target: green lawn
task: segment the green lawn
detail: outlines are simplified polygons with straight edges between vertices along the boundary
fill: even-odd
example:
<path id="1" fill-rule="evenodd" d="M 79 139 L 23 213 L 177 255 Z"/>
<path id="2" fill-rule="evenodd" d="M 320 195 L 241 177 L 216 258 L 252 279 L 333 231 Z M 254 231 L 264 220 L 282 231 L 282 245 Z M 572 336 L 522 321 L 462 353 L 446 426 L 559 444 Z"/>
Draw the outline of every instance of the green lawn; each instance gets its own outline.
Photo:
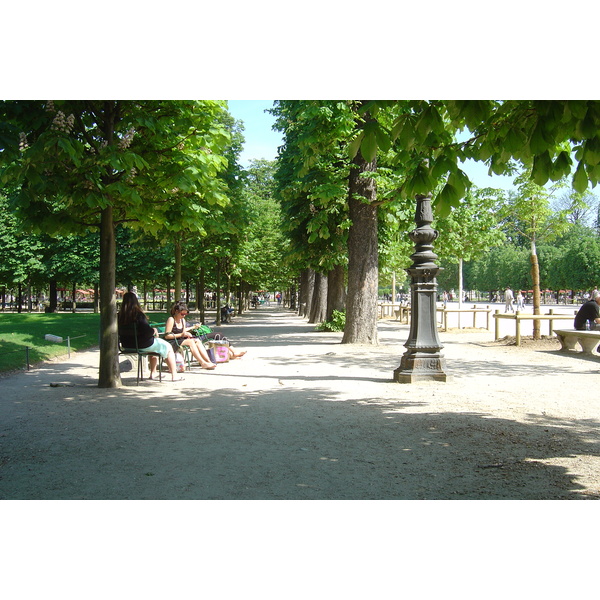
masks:
<path id="1" fill-rule="evenodd" d="M 92 313 L 56 313 L 52 314 L 38 313 L 0 313 L 0 373 L 19 369 L 23 370 L 27 369 L 26 354 L 26 347 L 29 347 L 29 361 L 31 365 L 57 356 L 66 355 L 68 351 L 67 338 L 71 338 L 70 342 L 71 350 L 76 352 L 98 346 L 100 315 Z M 168 315 L 161 313 L 154 313 L 148 317 L 155 322 L 165 322 Z M 61 337 L 65 341 L 58 343 L 45 340 L 46 333 Z"/>

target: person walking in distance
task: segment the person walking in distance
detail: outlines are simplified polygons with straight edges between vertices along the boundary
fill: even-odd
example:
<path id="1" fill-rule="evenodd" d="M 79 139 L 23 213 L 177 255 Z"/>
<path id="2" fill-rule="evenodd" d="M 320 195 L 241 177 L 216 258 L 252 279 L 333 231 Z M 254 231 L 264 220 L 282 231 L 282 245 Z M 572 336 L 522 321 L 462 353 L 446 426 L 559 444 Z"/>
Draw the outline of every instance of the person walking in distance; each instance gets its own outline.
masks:
<path id="1" fill-rule="evenodd" d="M 513 302 L 514 300 L 514 296 L 512 291 L 510 287 L 505 288 L 505 312 L 514 312 Z"/>
<path id="2" fill-rule="evenodd" d="M 524 297 L 521 290 L 518 290 L 516 297 L 517 303 L 517 310 L 521 310 L 524 309 Z"/>

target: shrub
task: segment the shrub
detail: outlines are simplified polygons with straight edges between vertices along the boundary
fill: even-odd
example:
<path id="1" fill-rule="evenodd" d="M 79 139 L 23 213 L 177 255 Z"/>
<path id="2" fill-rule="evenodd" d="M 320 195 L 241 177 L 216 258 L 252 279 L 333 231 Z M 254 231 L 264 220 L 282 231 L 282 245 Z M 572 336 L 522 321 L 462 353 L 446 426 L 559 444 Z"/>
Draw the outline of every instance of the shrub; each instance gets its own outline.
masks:
<path id="1" fill-rule="evenodd" d="M 320 331 L 343 332 L 344 331 L 345 323 L 345 312 L 334 310 L 331 319 L 320 324 L 316 329 Z"/>

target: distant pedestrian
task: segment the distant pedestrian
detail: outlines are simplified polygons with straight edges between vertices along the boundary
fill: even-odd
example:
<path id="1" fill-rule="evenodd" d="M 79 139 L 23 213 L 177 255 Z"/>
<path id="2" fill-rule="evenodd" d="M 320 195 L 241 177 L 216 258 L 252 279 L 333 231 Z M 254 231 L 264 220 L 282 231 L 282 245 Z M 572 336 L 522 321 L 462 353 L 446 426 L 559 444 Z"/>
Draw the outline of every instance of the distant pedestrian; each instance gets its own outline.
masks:
<path id="1" fill-rule="evenodd" d="M 524 308 L 524 297 L 521 290 L 518 290 L 516 297 L 517 303 L 517 310 L 520 310 Z"/>
<path id="2" fill-rule="evenodd" d="M 512 291 L 510 287 L 505 288 L 505 312 L 514 312 L 513 302 L 514 300 L 514 296 Z"/>

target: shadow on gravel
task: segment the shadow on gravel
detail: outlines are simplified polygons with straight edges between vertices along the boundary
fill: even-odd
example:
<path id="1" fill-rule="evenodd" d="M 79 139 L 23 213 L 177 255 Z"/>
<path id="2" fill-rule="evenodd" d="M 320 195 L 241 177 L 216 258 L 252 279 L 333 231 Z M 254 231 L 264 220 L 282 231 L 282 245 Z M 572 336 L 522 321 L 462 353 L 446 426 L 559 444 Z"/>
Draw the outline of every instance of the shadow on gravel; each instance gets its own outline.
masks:
<path id="1" fill-rule="evenodd" d="M 405 348 L 400 344 L 395 357 L 386 349 L 369 349 L 369 373 L 361 374 L 365 353 L 344 350 L 294 357 L 299 373 L 279 375 L 276 367 L 289 364 L 289 357 L 271 357 L 272 374 L 238 376 L 276 378 L 283 384 L 275 389 L 245 390 L 240 386 L 215 389 L 181 388 L 145 381 L 118 389 L 97 389 L 96 369 L 87 369 L 89 376 L 72 377 L 63 364 L 50 365 L 19 379 L 18 385 L 28 393 L 13 396 L 6 392 L 0 402 L 0 499 L 299 499 L 407 499 L 600 499 L 600 488 L 588 490 L 576 479 L 591 474 L 578 472 L 578 455 L 600 458 L 600 422 L 595 419 L 565 420 L 530 414 L 527 424 L 474 412 L 414 412 L 427 410 L 430 394 L 407 393 L 399 400 L 366 395 L 350 399 L 330 383 L 341 378 L 362 381 L 389 382 Z M 334 344 L 340 336 L 313 332 L 315 327 L 281 315 L 281 325 L 274 325 L 270 315 L 258 312 L 243 322 L 220 328 L 241 346 Z M 518 363 L 517 356 L 513 364 L 455 359 L 449 365 L 449 374 L 497 375 L 509 367 L 511 375 L 534 377 L 555 374 L 554 369 Z M 332 373 L 325 377 L 310 374 L 310 364 L 329 361 Z M 569 461 L 567 466 L 548 463 L 559 460 Z M 68 367 L 82 367 L 75 358 Z M 314 381 L 324 381 L 323 387 L 314 387 Z M 160 396 L 152 391 L 162 385 Z"/>
<path id="2" fill-rule="evenodd" d="M 140 396 L 139 389 L 102 390 L 102 394 L 75 387 L 19 404 L 11 421 L 2 425 L 0 459 L 0 499 L 452 499 L 575 499 L 600 498 L 599 493 L 587 494 L 577 482 L 573 470 L 543 461 L 580 455 L 600 457 L 598 420 L 566 421 L 531 415 L 531 423 L 522 423 L 471 412 L 421 413 L 410 412 L 418 402 L 378 398 L 344 400 L 329 389 L 289 388 L 243 392 L 236 389 L 202 390 L 175 390 L 167 396 Z"/>

